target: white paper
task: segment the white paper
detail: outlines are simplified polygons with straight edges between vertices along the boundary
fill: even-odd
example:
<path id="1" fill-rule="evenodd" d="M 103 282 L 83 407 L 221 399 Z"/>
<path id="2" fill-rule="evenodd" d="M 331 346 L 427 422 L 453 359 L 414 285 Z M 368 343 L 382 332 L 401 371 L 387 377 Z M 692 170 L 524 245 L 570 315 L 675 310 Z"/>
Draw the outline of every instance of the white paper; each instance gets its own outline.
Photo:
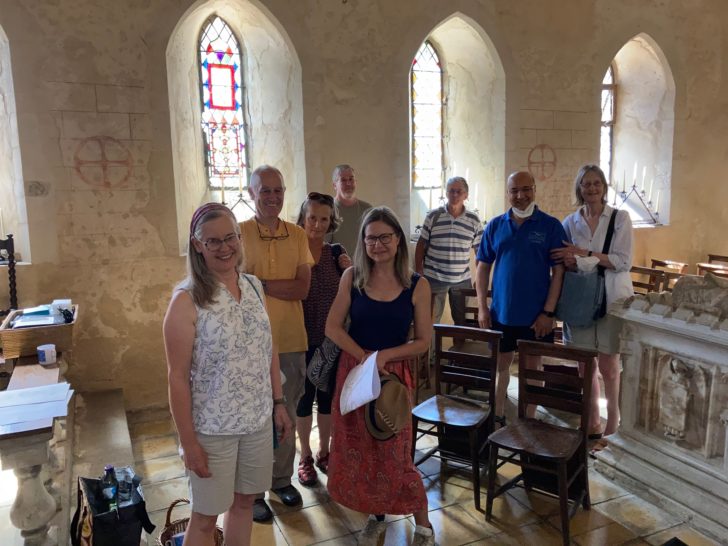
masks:
<path id="1" fill-rule="evenodd" d="M 65 382 L 35 387 L 23 388 L 14 390 L 0 391 L 0 408 L 12 406 L 35 404 L 49 402 L 67 400 L 70 384 Z"/>
<path id="2" fill-rule="evenodd" d="M 69 389 L 64 399 L 39 403 L 12 406 L 0 408 L 0 426 L 5 426 L 28 421 L 34 421 L 56 417 L 66 416 L 68 409 L 68 403 L 74 391 Z"/>
<path id="3" fill-rule="evenodd" d="M 353 368 L 349 373 L 343 386 L 340 401 L 340 406 L 341 414 L 344 415 L 379 397 L 381 385 L 376 363 L 377 352 L 374 352 L 361 364 Z"/>

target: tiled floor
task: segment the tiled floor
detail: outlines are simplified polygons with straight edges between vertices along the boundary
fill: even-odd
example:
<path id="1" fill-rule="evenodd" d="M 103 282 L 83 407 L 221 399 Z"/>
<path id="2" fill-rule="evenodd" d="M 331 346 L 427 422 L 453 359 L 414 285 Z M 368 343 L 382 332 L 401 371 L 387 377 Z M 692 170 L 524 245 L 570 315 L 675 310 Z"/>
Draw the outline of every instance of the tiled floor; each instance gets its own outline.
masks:
<path id="1" fill-rule="evenodd" d="M 439 461 L 431 460 L 421 466 L 430 506 L 430 518 L 440 546 L 500 544 L 559 545 L 561 541 L 557 501 L 516 488 L 495 500 L 493 521 L 486 524 L 484 514 L 475 510 L 472 487 L 465 473 L 449 472 L 441 482 Z M 676 536 L 691 546 L 717 544 L 693 530 L 677 518 L 636 497 L 593 470 L 590 474 L 590 489 L 593 506 L 592 511 L 579 510 L 571 522 L 572 543 L 581 546 L 593 545 L 646 544 L 659 545 Z M 320 483 L 310 489 L 297 485 L 303 496 L 303 505 L 296 508 L 286 507 L 275 499 L 269 500 L 276 517 L 270 524 L 254 524 L 252 544 L 256 546 L 325 544 L 347 546 L 356 544 L 356 532 L 364 526 L 367 515 L 354 512 L 331 501 L 326 490 L 326 475 L 320 475 Z M 137 468 L 144 477 L 144 487 L 151 518 L 158 528 L 149 544 L 153 544 L 165 521 L 166 509 L 175 499 L 187 496 L 187 485 L 183 466 L 178 456 L 173 428 L 168 412 L 155 411 L 129 415 L 129 424 Z M 408 545 L 415 530 L 412 517 L 388 517 L 389 524 L 383 545 Z M 173 511 L 172 520 L 189 515 L 189 506 L 180 506 Z M 508 464 L 499 471 L 505 477 L 514 474 L 516 467 Z M 481 503 L 485 506 L 485 488 L 481 487 Z M 313 445 L 317 442 L 314 428 Z M 423 439 L 417 447 L 425 447 Z"/>

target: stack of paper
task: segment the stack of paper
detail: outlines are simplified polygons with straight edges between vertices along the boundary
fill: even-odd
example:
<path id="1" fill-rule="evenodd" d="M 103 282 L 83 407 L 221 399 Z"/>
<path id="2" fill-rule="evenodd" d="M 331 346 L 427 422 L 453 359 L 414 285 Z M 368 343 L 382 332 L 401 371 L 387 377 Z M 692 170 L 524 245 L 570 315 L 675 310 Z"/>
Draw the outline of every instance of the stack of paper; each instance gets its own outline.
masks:
<path id="1" fill-rule="evenodd" d="M 34 430 L 40 428 L 46 428 L 50 426 L 54 417 L 67 416 L 68 403 L 74 392 L 70 387 L 70 383 L 64 382 L 55 384 L 0 392 L 0 435 Z"/>
<path id="2" fill-rule="evenodd" d="M 342 416 L 358 408 L 379 397 L 381 389 L 381 385 L 376 363 L 377 352 L 374 352 L 361 364 L 354 367 L 349 373 L 342 388 L 342 393 L 340 397 L 340 409 Z"/>

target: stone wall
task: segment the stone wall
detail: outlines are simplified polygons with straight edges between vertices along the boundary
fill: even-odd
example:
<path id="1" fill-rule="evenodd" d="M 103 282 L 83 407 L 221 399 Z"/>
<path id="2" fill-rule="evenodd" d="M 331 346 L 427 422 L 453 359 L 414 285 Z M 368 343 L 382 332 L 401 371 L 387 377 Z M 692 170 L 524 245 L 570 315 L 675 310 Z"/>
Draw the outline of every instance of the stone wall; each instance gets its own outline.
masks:
<path id="1" fill-rule="evenodd" d="M 505 210 L 504 192 L 497 185 L 514 168 L 543 169 L 537 196 L 546 211 L 562 216 L 571 211 L 571 185 L 576 168 L 585 161 L 598 161 L 599 87 L 606 68 L 622 46 L 639 33 L 646 33 L 662 50 L 675 79 L 675 119 L 670 226 L 637 232 L 636 263 L 655 257 L 697 262 L 708 252 L 728 254 L 723 232 L 728 218 L 728 188 L 722 180 L 728 125 L 725 64 L 728 59 L 728 5 L 720 0 L 581 1 L 375 0 L 268 0 L 252 3 L 298 58 L 301 82 L 279 84 L 301 90 L 303 138 L 286 144 L 292 157 L 287 167 L 300 182 L 292 196 L 295 201 L 307 190 L 330 190 L 330 169 L 344 160 L 356 166 L 362 199 L 390 205 L 410 224 L 408 70 L 420 42 L 454 14 L 484 32 L 496 53 L 505 77 L 505 126 L 499 145 L 503 159 L 493 158 L 477 183 L 484 217 Z M 170 0 L 120 2 L 0 0 L 0 25 L 7 36 L 11 59 L 25 195 L 15 207 L 27 210 L 32 264 L 18 268 L 20 305 L 31 305 L 66 295 L 80 304 L 82 317 L 69 378 L 79 390 L 123 386 L 128 405 L 133 409 L 166 401 L 161 322 L 172 286 L 184 275 L 180 229 L 187 221 L 178 205 L 180 181 L 173 157 L 180 130 L 172 137 L 167 47 L 179 23 L 205 2 Z M 228 0 L 232 10 L 253 11 L 247 0 Z M 0 268 L 0 299 L 6 296 L 6 271 Z M 469 93 L 475 110 L 482 108 L 483 97 Z M 0 196 L 6 201 L 8 180 L 0 179 Z M 285 161 L 272 154 L 270 161 Z"/>

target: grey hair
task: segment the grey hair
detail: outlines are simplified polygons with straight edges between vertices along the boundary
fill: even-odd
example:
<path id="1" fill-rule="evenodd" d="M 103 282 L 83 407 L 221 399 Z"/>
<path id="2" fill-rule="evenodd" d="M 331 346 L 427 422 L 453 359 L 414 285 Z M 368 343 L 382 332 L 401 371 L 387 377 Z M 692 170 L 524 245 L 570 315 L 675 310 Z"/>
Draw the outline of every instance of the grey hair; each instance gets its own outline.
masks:
<path id="1" fill-rule="evenodd" d="M 597 164 L 585 164 L 579 170 L 574 181 L 574 189 L 575 203 L 580 206 L 585 204 L 583 196 L 581 194 L 581 183 L 588 172 L 595 172 L 599 177 L 603 185 L 604 190 L 602 198 L 602 203 L 606 203 L 607 200 L 608 186 L 604 172 Z"/>
<path id="2" fill-rule="evenodd" d="M 227 215 L 233 219 L 235 233 L 240 236 L 240 228 L 232 212 L 227 212 L 221 209 L 214 209 L 202 216 L 197 223 L 195 232 L 190 238 L 187 256 L 187 277 L 178 285 L 177 289 L 183 289 L 189 291 L 196 306 L 204 308 L 213 303 L 218 290 L 217 281 L 209 270 L 202 253 L 197 251 L 192 243 L 193 238 L 199 241 L 202 234 L 202 226 L 206 223 L 219 217 Z M 237 267 L 238 271 L 242 271 L 244 259 L 242 245 L 238 254 Z"/>
<path id="3" fill-rule="evenodd" d="M 449 188 L 451 185 L 455 183 L 460 182 L 464 185 L 466 192 L 469 192 L 469 187 L 467 182 L 466 179 L 460 176 L 452 176 L 454 177 L 449 178 L 446 183 L 446 188 Z"/>
<path id="4" fill-rule="evenodd" d="M 373 265 L 373 261 L 367 254 L 364 239 L 367 225 L 377 221 L 383 222 L 392 228 L 399 239 L 395 261 L 395 274 L 403 288 L 410 288 L 412 272 L 409 263 L 407 239 L 395 214 L 389 207 L 381 206 L 369 209 L 362 220 L 356 250 L 354 256 L 354 279 L 353 284 L 361 291 L 368 283 Z"/>
<path id="5" fill-rule="evenodd" d="M 255 169 L 251 174 L 249 186 L 252 188 L 260 185 L 260 179 L 262 174 L 266 172 L 272 172 L 276 173 L 279 177 L 284 188 L 285 188 L 285 184 L 284 177 L 281 171 L 277 168 L 267 164 L 263 164 Z"/>
<path id="6" fill-rule="evenodd" d="M 334 169 L 332 173 L 332 181 L 335 183 L 338 179 L 340 176 L 342 171 L 349 170 L 350 170 L 354 173 L 355 172 L 352 166 L 348 164 L 338 164 Z"/>

